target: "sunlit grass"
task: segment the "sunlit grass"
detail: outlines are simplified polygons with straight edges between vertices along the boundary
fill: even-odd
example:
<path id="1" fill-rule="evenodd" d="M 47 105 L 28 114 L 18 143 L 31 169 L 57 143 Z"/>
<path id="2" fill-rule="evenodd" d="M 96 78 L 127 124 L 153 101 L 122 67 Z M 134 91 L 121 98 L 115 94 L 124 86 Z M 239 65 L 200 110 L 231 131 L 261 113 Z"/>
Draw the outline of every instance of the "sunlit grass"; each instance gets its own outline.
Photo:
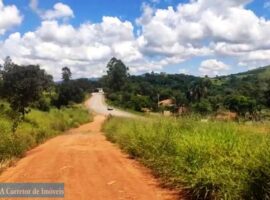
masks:
<path id="1" fill-rule="evenodd" d="M 4 162 L 6 160 L 23 155 L 24 152 L 43 142 L 47 139 L 55 136 L 70 128 L 78 126 L 91 120 L 90 116 L 87 110 L 79 106 L 74 106 L 70 108 L 64 108 L 60 110 L 56 109 L 52 109 L 48 112 L 43 112 L 36 110 L 32 109 L 30 113 L 26 115 L 25 119 L 19 126 L 16 132 L 12 134 L 12 120 L 7 114 L 9 109 L 7 103 L 1 108 L 0 115 L 0 162 Z"/>
<path id="2" fill-rule="evenodd" d="M 267 124 L 249 124 L 245 125 L 232 122 L 202 122 L 198 119 L 190 118 L 177 119 L 171 118 L 131 119 L 112 118 L 106 124 L 104 128 L 108 139 L 119 144 L 121 148 L 139 160 L 152 169 L 155 174 L 160 177 L 165 185 L 172 187 L 185 189 L 194 199 L 270 199 L 270 136 L 268 132 L 270 126 Z"/>

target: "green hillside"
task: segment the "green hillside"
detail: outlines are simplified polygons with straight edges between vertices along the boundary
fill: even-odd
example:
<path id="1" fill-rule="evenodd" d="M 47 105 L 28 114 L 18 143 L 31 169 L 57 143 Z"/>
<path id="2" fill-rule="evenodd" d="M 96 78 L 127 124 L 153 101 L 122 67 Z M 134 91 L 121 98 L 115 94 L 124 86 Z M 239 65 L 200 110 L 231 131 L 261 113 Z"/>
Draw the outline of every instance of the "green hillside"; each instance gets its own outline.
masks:
<path id="1" fill-rule="evenodd" d="M 139 76 L 129 76 L 128 69 L 122 61 L 112 58 L 108 65 L 108 74 L 101 79 L 104 88 L 108 99 L 115 105 L 126 108 L 141 111 L 147 108 L 153 111 L 161 111 L 165 109 L 177 113 L 179 107 L 186 107 L 189 111 L 202 114 L 213 114 L 222 111 L 230 111 L 235 112 L 240 116 L 251 118 L 258 118 L 262 110 L 268 109 L 270 102 L 270 88 L 269 84 L 270 76 L 270 66 L 260 68 L 236 74 L 211 78 L 207 77 L 197 77 L 189 75 L 181 74 L 149 73 Z M 173 105 L 166 108 L 158 106 L 158 101 L 169 99 L 173 100 Z"/>
<path id="2" fill-rule="evenodd" d="M 245 71 L 247 72 L 242 72 L 234 75 L 240 76 L 247 75 L 257 75 L 261 74 L 266 73 L 270 70 L 270 66 L 266 66 L 264 67 L 260 67 L 256 69 Z"/>

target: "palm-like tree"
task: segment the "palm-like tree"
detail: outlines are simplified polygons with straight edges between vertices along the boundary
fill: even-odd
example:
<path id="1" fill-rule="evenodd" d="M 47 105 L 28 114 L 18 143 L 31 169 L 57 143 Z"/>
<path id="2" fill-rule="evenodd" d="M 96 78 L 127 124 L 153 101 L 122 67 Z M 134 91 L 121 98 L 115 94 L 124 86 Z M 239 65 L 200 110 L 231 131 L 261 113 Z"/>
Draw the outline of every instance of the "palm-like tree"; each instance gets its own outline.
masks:
<path id="1" fill-rule="evenodd" d="M 201 99 L 206 97 L 208 93 L 209 89 L 211 86 L 211 82 L 209 78 L 208 77 L 204 77 L 206 78 L 201 79 L 193 84 L 188 92 L 188 99 L 192 101 L 201 101 Z"/>

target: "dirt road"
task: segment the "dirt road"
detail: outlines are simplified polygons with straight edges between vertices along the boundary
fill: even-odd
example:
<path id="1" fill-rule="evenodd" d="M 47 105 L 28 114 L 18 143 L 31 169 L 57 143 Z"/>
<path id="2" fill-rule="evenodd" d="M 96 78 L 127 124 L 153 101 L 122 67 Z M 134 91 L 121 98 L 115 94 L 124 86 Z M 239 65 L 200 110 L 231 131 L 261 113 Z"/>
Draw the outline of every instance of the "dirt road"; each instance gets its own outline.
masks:
<path id="1" fill-rule="evenodd" d="M 92 97 L 86 102 L 86 106 L 92 111 L 98 114 L 104 115 L 106 116 L 110 114 L 114 116 L 127 117 L 136 117 L 136 116 L 130 113 L 116 109 L 114 107 L 114 109 L 110 111 L 106 108 L 108 107 L 105 102 L 105 99 L 103 93 L 92 93 Z"/>
<path id="2" fill-rule="evenodd" d="M 74 200 L 123 200 L 127 199 L 132 200 L 153 200 L 174 199 L 175 195 L 168 191 L 158 187 L 157 181 L 153 178 L 147 170 L 135 161 L 130 159 L 124 154 L 114 145 L 107 141 L 105 137 L 100 131 L 102 124 L 105 120 L 104 116 L 99 115 L 94 118 L 94 122 L 82 126 L 76 129 L 70 130 L 67 134 L 59 136 L 50 140 L 34 149 L 28 152 L 26 156 L 19 161 L 15 166 L 8 169 L 0 176 L 0 182 L 65 182 L 65 199 Z"/>

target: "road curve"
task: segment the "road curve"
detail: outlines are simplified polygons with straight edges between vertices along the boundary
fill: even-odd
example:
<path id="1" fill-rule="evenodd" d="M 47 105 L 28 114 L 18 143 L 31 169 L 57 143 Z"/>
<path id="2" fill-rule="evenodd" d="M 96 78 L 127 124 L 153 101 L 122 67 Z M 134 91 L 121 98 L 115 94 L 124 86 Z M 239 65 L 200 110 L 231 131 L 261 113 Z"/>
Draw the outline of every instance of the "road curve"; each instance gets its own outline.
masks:
<path id="1" fill-rule="evenodd" d="M 110 111 L 107 109 L 108 107 L 106 103 L 105 102 L 104 94 L 102 93 L 92 93 L 92 94 L 91 98 L 87 101 L 86 100 L 86 105 L 88 108 L 90 110 L 97 114 L 104 115 L 106 116 L 112 114 L 110 115 L 121 117 L 127 117 L 131 118 L 132 117 L 136 117 L 135 115 L 124 111 L 119 110 L 114 108 L 114 109 Z"/>

